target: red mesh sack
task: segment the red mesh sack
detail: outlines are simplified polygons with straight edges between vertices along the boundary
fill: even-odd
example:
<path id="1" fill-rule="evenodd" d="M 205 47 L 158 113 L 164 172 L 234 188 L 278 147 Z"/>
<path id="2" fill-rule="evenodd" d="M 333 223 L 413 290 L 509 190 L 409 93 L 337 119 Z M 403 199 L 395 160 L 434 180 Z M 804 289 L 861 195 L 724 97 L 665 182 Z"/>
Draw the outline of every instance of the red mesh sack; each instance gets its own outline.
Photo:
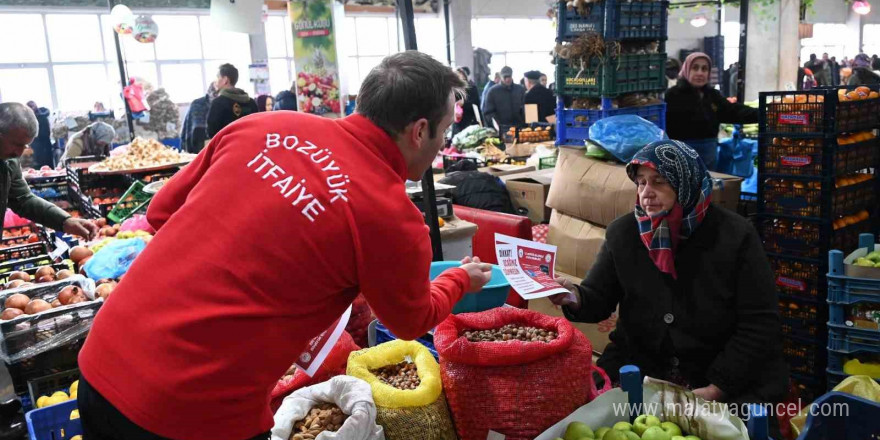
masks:
<path id="1" fill-rule="evenodd" d="M 298 389 L 324 382 L 335 376 L 344 375 L 346 371 L 349 354 L 360 349 L 348 332 L 343 331 L 339 339 L 313 377 L 309 377 L 304 371 L 297 368 L 293 375 L 283 377 L 276 384 L 270 395 L 271 400 L 270 405 L 273 413 L 278 410 L 284 398 Z"/>
<path id="2" fill-rule="evenodd" d="M 564 318 L 552 317 L 528 310 L 504 307 L 483 312 L 452 315 L 437 327 L 434 334 L 434 342 L 439 355 L 442 381 L 460 440 L 485 440 L 490 429 L 504 435 L 509 440 L 531 440 L 578 408 L 610 388 L 610 381 L 602 370 L 592 365 L 592 348 L 588 339 Z M 516 340 L 500 342 L 471 342 L 461 335 L 464 331 L 496 329 L 508 324 L 529 326 L 557 332 L 557 338 L 550 342 L 525 342 Z M 592 371 L 598 371 L 605 379 L 605 389 L 596 390 Z"/>
<path id="3" fill-rule="evenodd" d="M 368 347 L 368 328 L 374 317 L 371 309 L 363 295 L 359 294 L 352 303 L 352 311 L 350 319 L 346 326 L 346 330 L 352 337 L 355 343 L 361 347 Z"/>

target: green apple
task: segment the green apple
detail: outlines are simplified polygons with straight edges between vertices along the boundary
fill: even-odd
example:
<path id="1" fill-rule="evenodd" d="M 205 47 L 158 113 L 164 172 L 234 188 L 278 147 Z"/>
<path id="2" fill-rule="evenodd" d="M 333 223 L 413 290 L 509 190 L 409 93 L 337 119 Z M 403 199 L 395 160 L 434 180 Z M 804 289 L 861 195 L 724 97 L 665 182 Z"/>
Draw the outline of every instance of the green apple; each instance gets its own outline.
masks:
<path id="1" fill-rule="evenodd" d="M 880 267 L 880 262 L 878 262 L 878 263 L 873 266 L 873 267 L 878 268 L 876 267 Z"/>
<path id="2" fill-rule="evenodd" d="M 682 432 L 679 426 L 672 422 L 666 422 L 661 423 L 661 427 L 670 437 L 675 436 L 681 436 Z"/>
<path id="3" fill-rule="evenodd" d="M 632 431 L 633 427 L 629 422 L 617 422 L 612 428 L 613 430 L 626 431 Z"/>
<path id="4" fill-rule="evenodd" d="M 655 426 L 648 428 L 642 436 L 640 440 L 671 440 L 672 436 L 661 428 L 662 427 Z"/>
<path id="5" fill-rule="evenodd" d="M 632 431 L 623 431 L 626 436 L 628 440 L 640 440 L 640 436 L 634 432 Z"/>
<path id="6" fill-rule="evenodd" d="M 627 436 L 625 431 L 610 429 L 604 435 L 601 440 L 629 440 Z"/>
<path id="7" fill-rule="evenodd" d="M 675 436 L 670 439 L 672 440 L 686 440 L 686 438 L 682 436 Z"/>
<path id="8" fill-rule="evenodd" d="M 592 430 L 587 424 L 580 422 L 571 422 L 567 427 L 563 437 L 564 440 L 579 440 L 583 438 L 595 438 Z"/>
<path id="9" fill-rule="evenodd" d="M 649 427 L 654 426 L 660 426 L 661 422 L 659 418 L 655 416 L 643 414 L 639 416 L 634 420 L 633 427 L 633 431 L 637 434 L 641 436 Z"/>
<path id="10" fill-rule="evenodd" d="M 858 266 L 867 267 L 873 267 L 875 263 L 867 258 L 862 257 L 855 260 L 854 265 Z"/>
<path id="11" fill-rule="evenodd" d="M 868 254 L 867 254 L 865 258 L 874 262 L 875 263 L 880 262 L 880 251 L 874 251 Z"/>
<path id="12" fill-rule="evenodd" d="M 595 431 L 595 438 L 599 440 L 602 440 L 605 434 L 606 433 L 612 429 L 609 427 L 600 427 L 599 429 Z"/>
<path id="13" fill-rule="evenodd" d="M 685 437 L 684 436 L 684 440 L 702 440 L 697 436 L 693 435 L 689 435 Z"/>

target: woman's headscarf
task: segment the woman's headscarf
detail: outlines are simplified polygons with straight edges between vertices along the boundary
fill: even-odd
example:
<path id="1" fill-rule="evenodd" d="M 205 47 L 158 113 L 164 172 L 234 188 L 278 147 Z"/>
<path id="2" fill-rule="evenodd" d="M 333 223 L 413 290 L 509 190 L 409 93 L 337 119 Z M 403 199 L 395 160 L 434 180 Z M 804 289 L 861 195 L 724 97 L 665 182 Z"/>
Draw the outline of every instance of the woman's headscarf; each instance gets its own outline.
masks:
<path id="1" fill-rule="evenodd" d="M 685 60 L 679 73 L 679 78 L 689 80 L 689 73 L 695 60 L 702 58 L 708 61 L 710 70 L 712 66 L 712 61 L 710 57 L 706 54 L 701 52 L 694 52 L 687 56 Z"/>
<path id="2" fill-rule="evenodd" d="M 677 200 L 672 210 L 649 216 L 641 206 L 638 194 L 635 209 L 635 214 L 638 224 L 642 241 L 648 249 L 650 257 L 660 271 L 671 274 L 673 278 L 677 277 L 674 262 L 675 251 L 680 240 L 689 238 L 701 223 L 710 204 L 712 189 L 712 180 L 706 167 L 698 153 L 683 142 L 675 140 L 663 140 L 649 144 L 637 153 L 626 167 L 627 175 L 635 182 L 638 169 L 642 165 L 654 169 L 672 186 L 677 195 Z"/>
<path id="3" fill-rule="evenodd" d="M 91 131 L 91 138 L 95 143 L 102 142 L 109 145 L 115 139 L 116 135 L 115 129 L 110 125 L 106 123 L 98 121 L 90 125 Z"/>

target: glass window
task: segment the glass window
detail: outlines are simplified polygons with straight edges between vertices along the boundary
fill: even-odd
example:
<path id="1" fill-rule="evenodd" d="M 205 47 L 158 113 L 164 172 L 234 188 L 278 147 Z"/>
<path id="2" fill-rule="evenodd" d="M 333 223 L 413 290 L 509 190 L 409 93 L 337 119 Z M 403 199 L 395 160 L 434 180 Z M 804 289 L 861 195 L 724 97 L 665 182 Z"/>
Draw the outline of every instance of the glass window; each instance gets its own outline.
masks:
<path id="1" fill-rule="evenodd" d="M 122 50 L 123 56 L 126 61 L 148 61 L 155 60 L 155 43 L 141 43 L 137 41 L 129 35 L 120 35 L 119 39 Z M 104 41 L 104 46 L 106 59 L 112 62 L 117 60 L 113 35 L 115 32 L 112 27 L 109 15 L 101 15 L 101 25 Z"/>
<path id="2" fill-rule="evenodd" d="M 48 57 L 42 16 L 38 14 L 0 14 L 0 40 L 2 47 L 0 51 L 0 63 L 48 62 Z M 9 44 L 13 40 L 16 44 Z"/>
<path id="3" fill-rule="evenodd" d="M 864 26 L 863 31 L 863 52 L 869 55 L 880 54 L 880 24 L 869 24 Z"/>
<path id="4" fill-rule="evenodd" d="M 206 59 L 225 59 L 232 60 L 251 59 L 250 52 L 250 46 L 248 34 L 224 31 L 217 28 L 211 21 L 209 16 L 199 16 L 203 49 L 203 57 Z"/>
<path id="5" fill-rule="evenodd" d="M 292 84 L 290 74 L 293 70 L 292 63 L 286 58 L 282 58 L 280 59 L 270 59 L 268 63 L 270 79 L 270 88 L 274 96 L 284 90 L 289 90 Z"/>
<path id="6" fill-rule="evenodd" d="M 510 30 L 505 29 L 504 19 L 496 18 L 485 18 L 483 19 L 473 19 L 471 28 L 472 32 L 473 45 L 493 52 L 497 52 L 504 51 L 508 49 L 505 38 L 510 32 Z"/>
<path id="7" fill-rule="evenodd" d="M 152 17 L 159 27 L 159 36 L 156 41 L 156 53 L 159 60 L 171 60 L 202 59 L 202 55 L 199 31 L 199 21 L 197 16 L 165 16 L 157 15 Z"/>
<path id="8" fill-rule="evenodd" d="M 851 56 L 856 53 L 857 48 L 847 46 L 849 32 L 845 24 L 821 23 L 815 23 L 813 29 L 813 38 L 806 38 L 801 40 L 800 64 L 802 65 L 810 59 L 810 54 L 816 54 L 820 59 L 823 53 L 827 52 L 831 56 L 835 56 L 839 60 L 847 55 Z"/>
<path id="9" fill-rule="evenodd" d="M 107 103 L 109 96 L 105 93 L 109 87 L 106 68 L 104 63 L 98 64 L 53 65 L 53 72 L 59 109 L 70 111 L 92 109 L 95 102 L 99 101 Z"/>
<path id="10" fill-rule="evenodd" d="M 268 56 L 272 58 L 287 57 L 287 48 L 286 35 L 284 27 L 288 25 L 289 21 L 286 17 L 276 16 L 269 16 L 264 25 Z"/>
<path id="11" fill-rule="evenodd" d="M 358 39 L 358 55 L 389 55 L 388 19 L 384 17 L 356 17 L 356 28 Z"/>
<path id="12" fill-rule="evenodd" d="M 127 74 L 130 78 L 135 77 L 148 82 L 155 88 L 159 88 L 160 86 L 157 73 L 157 67 L 155 62 L 129 62 L 127 65 Z M 115 63 L 110 63 L 110 70 L 108 71 L 111 78 L 115 78 L 118 77 L 118 69 Z"/>
<path id="13" fill-rule="evenodd" d="M 68 62 L 73 61 L 104 61 L 98 15 L 92 14 L 47 14 L 46 19 L 51 57 L 52 61 Z M 29 36 L 32 32 L 24 34 Z"/>
<path id="14" fill-rule="evenodd" d="M 362 82 L 359 72 L 358 59 L 355 57 L 346 57 L 342 66 L 341 66 L 343 86 L 348 91 L 343 91 L 343 93 L 352 94 L 357 94 L 360 88 Z"/>
<path id="15" fill-rule="evenodd" d="M 358 77 L 357 88 L 353 88 L 356 90 L 360 88 L 360 84 L 374 67 L 376 67 L 382 60 L 385 56 L 378 56 L 376 57 L 360 57 L 358 60 L 358 71 L 359 75 Z"/>
<path id="16" fill-rule="evenodd" d="M 204 95 L 207 85 L 203 82 L 202 65 L 198 63 L 188 63 L 184 64 L 168 64 L 160 65 L 160 71 L 162 79 L 162 85 L 169 94 L 171 99 L 177 103 L 188 103 L 197 98 Z M 216 65 L 213 70 L 216 72 Z"/>
<path id="17" fill-rule="evenodd" d="M 354 56 L 358 54 L 357 43 L 357 35 L 356 31 L 355 18 L 351 17 L 346 17 L 342 25 L 337 28 L 340 47 L 341 52 L 343 56 Z"/>
<path id="18" fill-rule="evenodd" d="M 0 102 L 19 102 L 24 103 L 31 100 L 35 101 L 38 105 L 49 108 L 53 108 L 48 71 L 46 68 L 29 68 L 25 69 L 0 69 Z"/>
<path id="19" fill-rule="evenodd" d="M 439 17 L 426 17 L 424 18 L 416 18 L 415 23 L 418 46 L 419 51 L 430 55 L 445 64 L 447 60 L 445 24 L 443 19 Z"/>

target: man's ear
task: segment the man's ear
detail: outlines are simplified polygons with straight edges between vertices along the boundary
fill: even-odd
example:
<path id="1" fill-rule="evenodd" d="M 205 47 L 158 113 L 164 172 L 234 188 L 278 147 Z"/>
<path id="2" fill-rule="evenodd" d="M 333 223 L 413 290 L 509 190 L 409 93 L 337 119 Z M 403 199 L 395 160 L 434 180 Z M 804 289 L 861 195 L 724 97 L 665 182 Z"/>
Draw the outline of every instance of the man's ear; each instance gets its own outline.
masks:
<path id="1" fill-rule="evenodd" d="M 429 124 L 428 119 L 422 118 L 417 120 L 412 123 L 412 130 L 410 133 L 410 139 L 413 145 L 420 147 L 423 141 L 427 139 L 430 135 Z"/>

